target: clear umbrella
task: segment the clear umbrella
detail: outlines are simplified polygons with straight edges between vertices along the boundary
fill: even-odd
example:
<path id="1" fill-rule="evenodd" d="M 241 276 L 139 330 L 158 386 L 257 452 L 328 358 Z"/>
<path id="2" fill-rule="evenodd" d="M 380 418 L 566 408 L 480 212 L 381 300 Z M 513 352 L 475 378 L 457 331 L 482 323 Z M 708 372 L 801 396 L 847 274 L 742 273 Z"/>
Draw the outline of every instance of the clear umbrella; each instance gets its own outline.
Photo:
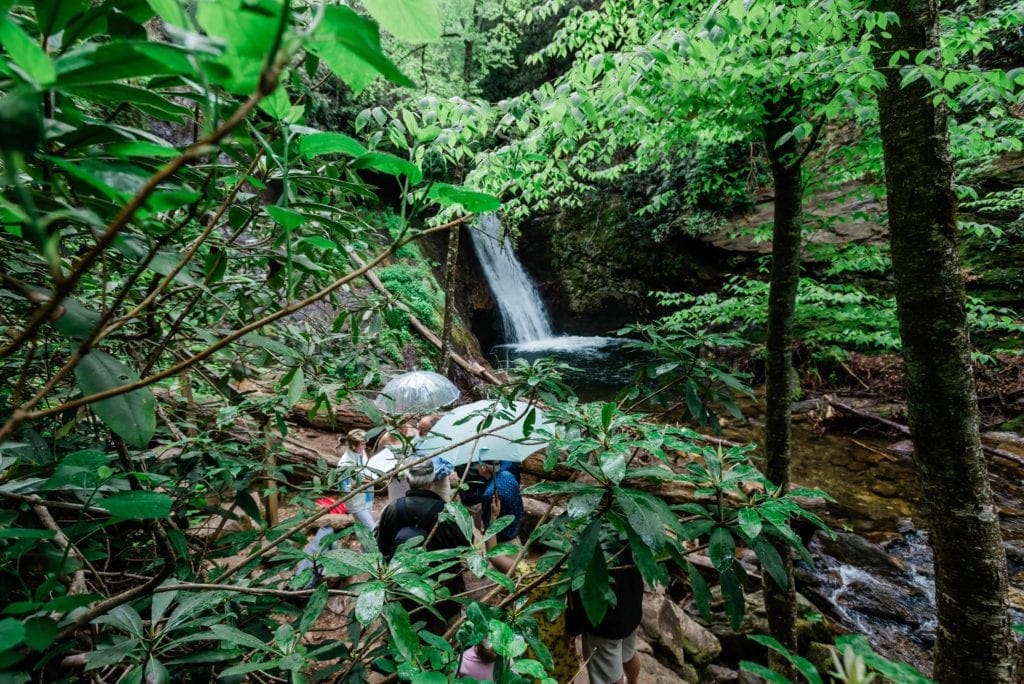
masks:
<path id="1" fill-rule="evenodd" d="M 522 461 L 535 452 L 546 447 L 556 426 L 545 418 L 543 410 L 526 402 L 516 401 L 509 407 L 497 402 L 485 400 L 458 407 L 447 413 L 435 424 L 430 433 L 416 444 L 416 455 L 436 454 L 456 466 L 479 460 Z M 532 423 L 530 434 L 525 434 L 528 421 Z"/>
<path id="2" fill-rule="evenodd" d="M 393 414 L 414 413 L 434 410 L 452 403 L 459 397 L 459 390 L 452 382 L 442 375 L 428 371 L 413 371 L 396 376 L 387 382 L 373 403 L 384 412 Z"/>

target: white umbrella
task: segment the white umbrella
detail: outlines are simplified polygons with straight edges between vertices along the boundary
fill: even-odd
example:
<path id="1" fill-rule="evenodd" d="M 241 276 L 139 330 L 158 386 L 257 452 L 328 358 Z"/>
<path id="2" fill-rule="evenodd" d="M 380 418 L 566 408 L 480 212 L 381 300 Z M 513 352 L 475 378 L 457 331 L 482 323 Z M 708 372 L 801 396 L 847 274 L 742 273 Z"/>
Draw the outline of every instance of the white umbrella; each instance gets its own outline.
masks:
<path id="1" fill-rule="evenodd" d="M 449 404 L 458 399 L 460 393 L 457 387 L 443 375 L 428 371 L 411 371 L 395 377 L 387 382 L 374 402 L 379 409 L 392 414 L 415 413 L 434 410 Z"/>
<path id="2" fill-rule="evenodd" d="M 498 402 L 485 400 L 458 407 L 442 416 L 428 435 L 416 444 L 417 457 L 434 453 L 456 466 L 480 460 L 514 461 L 521 462 L 533 453 L 545 447 L 554 431 L 554 424 L 546 420 L 542 409 L 522 401 L 515 401 L 510 408 Z M 533 428 L 529 435 L 524 434 L 526 423 L 532 411 Z M 492 417 L 490 424 L 484 424 L 488 417 Z"/>

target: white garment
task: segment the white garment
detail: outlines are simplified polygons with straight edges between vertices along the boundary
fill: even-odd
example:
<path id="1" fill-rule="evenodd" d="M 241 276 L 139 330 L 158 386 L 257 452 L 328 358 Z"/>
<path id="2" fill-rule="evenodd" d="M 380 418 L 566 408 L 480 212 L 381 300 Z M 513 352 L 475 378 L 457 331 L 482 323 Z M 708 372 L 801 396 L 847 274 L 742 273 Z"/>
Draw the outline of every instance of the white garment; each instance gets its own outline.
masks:
<path id="1" fill-rule="evenodd" d="M 340 458 L 337 466 L 339 470 L 350 470 L 349 476 L 343 478 L 340 484 L 341 492 L 349 492 L 366 482 L 374 479 L 371 473 L 364 467 L 367 459 L 364 452 L 356 452 L 346 449 Z M 368 511 L 371 524 L 366 525 L 372 529 L 375 525 L 372 517 L 373 489 L 368 487 L 364 492 L 355 495 L 345 502 L 349 512 L 366 524 L 359 512 Z"/>

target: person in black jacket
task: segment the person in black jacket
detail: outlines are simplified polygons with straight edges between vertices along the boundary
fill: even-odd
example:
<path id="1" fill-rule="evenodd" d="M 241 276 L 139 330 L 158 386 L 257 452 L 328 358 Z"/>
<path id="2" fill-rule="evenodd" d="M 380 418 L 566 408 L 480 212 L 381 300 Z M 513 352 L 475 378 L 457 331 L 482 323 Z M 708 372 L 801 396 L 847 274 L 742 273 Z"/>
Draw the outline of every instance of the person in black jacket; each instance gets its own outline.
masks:
<path id="1" fill-rule="evenodd" d="M 637 632 L 642 619 L 644 584 L 627 542 L 623 542 L 610 556 L 609 565 L 616 568 L 609 572 L 610 584 L 616 598 L 614 605 L 609 605 L 606 614 L 599 624 L 593 626 L 586 614 L 578 591 L 570 594 L 566 615 L 567 631 L 571 634 L 583 634 L 583 655 L 591 684 L 638 684 L 640 664 L 636 649 Z M 604 553 L 599 544 L 595 553 Z"/>
<path id="2" fill-rule="evenodd" d="M 407 474 L 410 488 L 404 497 L 388 505 L 382 513 L 376 531 L 378 546 L 385 559 L 390 560 L 401 543 L 416 536 L 423 536 L 427 550 L 451 549 L 465 546 L 470 543 L 453 521 L 439 521 L 438 516 L 444 507 L 445 501 L 436 490 L 442 485 L 435 478 L 434 463 L 429 459 L 410 468 Z M 427 621 L 427 629 L 436 634 L 443 634 L 446 628 L 446 622 L 459 613 L 461 605 L 453 600 L 441 601 L 434 606 L 443 618 L 443 622 L 435 614 L 411 601 L 402 601 L 414 622 L 418 619 Z M 465 584 L 461 572 L 457 568 L 454 575 L 443 584 L 452 596 L 465 592 Z"/>

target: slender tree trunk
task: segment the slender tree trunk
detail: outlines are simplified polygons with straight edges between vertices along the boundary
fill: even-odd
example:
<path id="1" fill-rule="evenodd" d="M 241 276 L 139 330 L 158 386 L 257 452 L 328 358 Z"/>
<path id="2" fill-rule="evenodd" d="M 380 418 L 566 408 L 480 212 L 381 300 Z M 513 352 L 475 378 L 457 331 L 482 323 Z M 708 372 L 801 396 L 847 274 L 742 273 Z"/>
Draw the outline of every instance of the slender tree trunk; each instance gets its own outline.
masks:
<path id="1" fill-rule="evenodd" d="M 455 301 L 454 293 L 455 281 L 455 272 L 459 250 L 460 228 L 457 226 L 449 231 L 443 289 L 445 294 L 445 305 L 442 334 L 442 344 L 440 350 L 439 366 L 441 375 L 447 375 L 450 369 L 451 334 L 454 317 Z"/>
<path id="2" fill-rule="evenodd" d="M 792 359 L 793 327 L 799 276 L 802 216 L 802 169 L 795 140 L 791 137 L 780 144 L 784 135 L 792 131 L 799 108 L 799 98 L 784 93 L 777 102 L 767 102 L 768 118 L 764 133 L 771 163 L 775 192 L 772 255 L 767 324 L 766 361 L 765 473 L 769 480 L 784 492 L 789 489 L 791 474 L 791 404 L 794 392 L 794 372 Z M 765 605 L 772 636 L 792 651 L 796 646 L 795 592 L 793 578 L 792 550 L 784 540 L 772 540 L 783 561 L 788 584 L 781 588 L 766 573 L 763 582 Z"/>
<path id="3" fill-rule="evenodd" d="M 959 263 L 956 212 L 945 108 L 934 106 L 924 78 L 901 89 L 901 74 L 896 69 L 886 72 L 887 86 L 878 96 L 885 164 L 892 257 L 904 361 L 909 424 L 915 446 L 915 461 L 928 508 L 930 541 L 934 552 L 939 625 L 934 657 L 934 676 L 940 683 L 1009 682 L 1010 662 L 1006 562 L 979 437 L 979 419 L 966 322 L 964 285 Z M 918 52 L 938 46 L 937 6 L 934 0 L 899 0 L 884 5 L 900 15 L 901 25 L 891 27 L 892 38 L 885 42 L 879 64 L 887 64 L 892 53 L 905 50 L 912 65 Z"/>

